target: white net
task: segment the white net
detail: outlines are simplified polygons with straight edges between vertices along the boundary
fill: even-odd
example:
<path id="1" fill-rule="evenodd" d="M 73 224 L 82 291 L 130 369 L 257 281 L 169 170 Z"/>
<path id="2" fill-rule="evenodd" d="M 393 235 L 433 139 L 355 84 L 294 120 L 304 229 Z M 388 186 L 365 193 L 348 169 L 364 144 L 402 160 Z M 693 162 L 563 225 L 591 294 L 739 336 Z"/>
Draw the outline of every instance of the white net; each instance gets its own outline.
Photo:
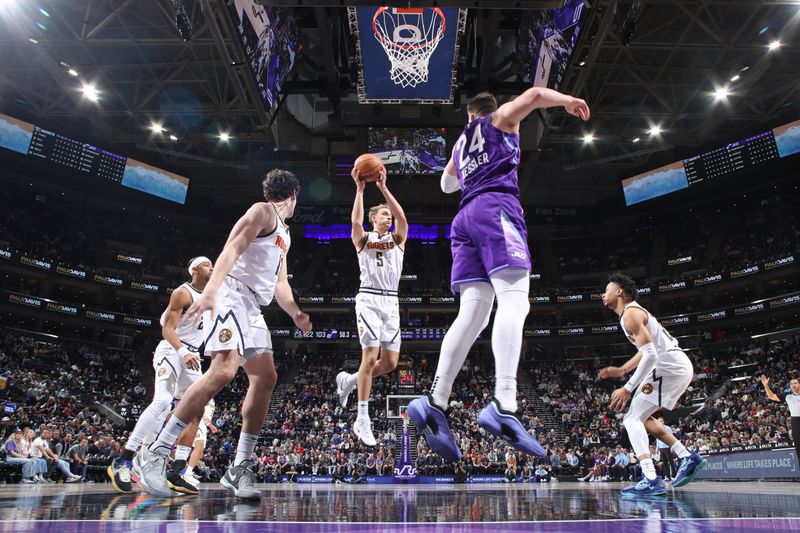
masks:
<path id="1" fill-rule="evenodd" d="M 402 87 L 413 87 L 428 80 L 428 67 L 430 58 L 444 35 L 446 26 L 444 15 L 440 9 L 403 9 L 381 8 L 373 22 L 376 40 L 381 44 L 391 63 L 390 74 L 391 80 Z"/>

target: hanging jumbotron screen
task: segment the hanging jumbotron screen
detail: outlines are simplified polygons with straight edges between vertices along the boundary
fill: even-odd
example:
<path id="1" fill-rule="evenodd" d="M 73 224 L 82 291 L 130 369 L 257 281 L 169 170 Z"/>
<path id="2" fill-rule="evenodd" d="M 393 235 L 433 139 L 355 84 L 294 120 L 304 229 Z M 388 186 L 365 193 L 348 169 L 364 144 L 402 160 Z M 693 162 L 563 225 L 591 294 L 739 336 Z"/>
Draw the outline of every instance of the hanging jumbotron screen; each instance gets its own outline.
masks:
<path id="1" fill-rule="evenodd" d="M 356 36 L 360 68 L 358 93 L 360 103 L 398 103 L 405 102 L 428 103 L 452 103 L 453 85 L 458 54 L 458 44 L 466 23 L 466 10 L 455 8 L 415 8 L 349 7 L 350 31 Z"/>

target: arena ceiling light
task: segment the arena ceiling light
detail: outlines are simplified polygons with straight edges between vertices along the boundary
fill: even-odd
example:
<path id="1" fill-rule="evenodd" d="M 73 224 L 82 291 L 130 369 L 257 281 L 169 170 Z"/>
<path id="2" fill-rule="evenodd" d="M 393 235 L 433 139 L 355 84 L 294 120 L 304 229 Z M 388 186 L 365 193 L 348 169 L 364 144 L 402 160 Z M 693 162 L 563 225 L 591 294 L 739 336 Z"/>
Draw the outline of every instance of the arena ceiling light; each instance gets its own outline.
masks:
<path id="1" fill-rule="evenodd" d="M 641 141 L 640 137 L 637 137 L 633 139 L 632 140 L 633 143 L 637 143 Z"/>
<path id="2" fill-rule="evenodd" d="M 647 133 L 652 136 L 656 136 L 659 135 L 663 132 L 662 128 L 658 125 L 653 125 Z"/>
<path id="3" fill-rule="evenodd" d="M 720 87 L 715 90 L 714 95 L 714 96 L 717 101 L 721 101 L 727 99 L 727 96 L 730 94 L 729 87 Z"/>
<path id="4" fill-rule="evenodd" d="M 81 90 L 85 98 L 93 102 L 97 102 L 99 99 L 99 92 L 93 83 L 83 83 Z"/>
<path id="5" fill-rule="evenodd" d="M 779 40 L 774 40 L 769 43 L 768 47 L 769 51 L 774 51 L 780 48 L 782 44 Z"/>
<path id="6" fill-rule="evenodd" d="M 730 78 L 730 82 L 735 82 L 739 80 L 740 79 L 740 75 L 738 73 Z"/>
<path id="7" fill-rule="evenodd" d="M 169 139 L 173 141 L 177 141 L 178 139 L 178 137 L 173 134 L 171 134 L 170 136 L 169 134 Z"/>
<path id="8" fill-rule="evenodd" d="M 230 139 L 230 134 L 227 132 L 220 132 L 218 136 L 219 140 L 224 143 L 227 143 Z"/>
<path id="9" fill-rule="evenodd" d="M 68 70 L 68 74 L 74 77 L 76 77 L 80 74 L 77 71 L 71 68 Z"/>
<path id="10" fill-rule="evenodd" d="M 589 144 L 587 143 L 592 143 L 594 140 L 594 135 L 591 133 L 585 133 L 583 136 L 583 142 Z"/>
<path id="11" fill-rule="evenodd" d="M 160 134 L 164 132 L 164 129 L 162 124 L 157 122 L 151 122 L 151 124 L 149 127 L 151 131 L 155 134 Z"/>

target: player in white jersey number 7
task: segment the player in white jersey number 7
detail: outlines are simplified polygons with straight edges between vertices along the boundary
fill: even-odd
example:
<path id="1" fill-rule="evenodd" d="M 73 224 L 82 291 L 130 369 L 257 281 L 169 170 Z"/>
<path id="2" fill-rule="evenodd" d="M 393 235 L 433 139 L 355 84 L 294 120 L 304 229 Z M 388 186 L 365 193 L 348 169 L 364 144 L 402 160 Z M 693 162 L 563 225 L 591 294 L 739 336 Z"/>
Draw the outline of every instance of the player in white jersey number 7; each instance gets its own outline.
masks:
<path id="1" fill-rule="evenodd" d="M 188 422 L 201 417 L 209 400 L 234 379 L 240 365 L 247 373 L 249 384 L 242 406 L 242 427 L 233 463 L 220 483 L 242 499 L 259 499 L 261 495 L 253 486 L 255 478 L 252 455 L 267 412 L 277 377 L 273 359 L 271 338 L 260 307 L 269 305 L 274 298 L 304 334 L 312 330 L 309 316 L 300 309 L 295 301 L 288 281 L 286 255 L 290 245 L 290 236 L 284 220 L 293 216 L 300 186 L 297 178 L 290 171 L 275 169 L 266 174 L 263 185 L 265 201 L 253 204 L 234 226 L 224 247 L 215 264 L 213 273 L 203 293 L 188 310 L 187 315 L 199 317 L 202 313 L 205 333 L 204 354 L 213 357 L 208 372 L 187 390 L 173 415 L 156 440 L 142 455 L 142 485 L 155 495 L 168 495 L 165 467 L 166 459 L 175 441 Z"/>

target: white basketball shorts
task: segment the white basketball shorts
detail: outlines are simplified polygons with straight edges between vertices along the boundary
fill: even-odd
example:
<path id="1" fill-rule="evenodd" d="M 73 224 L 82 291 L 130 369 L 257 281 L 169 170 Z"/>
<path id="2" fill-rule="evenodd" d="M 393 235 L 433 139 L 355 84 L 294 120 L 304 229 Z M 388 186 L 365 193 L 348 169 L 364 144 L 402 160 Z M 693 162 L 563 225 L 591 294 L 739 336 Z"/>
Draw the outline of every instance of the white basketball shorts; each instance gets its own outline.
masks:
<path id="1" fill-rule="evenodd" d="M 398 297 L 363 293 L 359 293 L 356 297 L 356 314 L 359 337 L 362 348 L 380 347 L 387 350 L 399 352 L 401 343 L 399 307 Z"/>
<path id="2" fill-rule="evenodd" d="M 204 324 L 210 324 L 204 345 L 204 354 L 209 357 L 215 352 L 234 350 L 238 351 L 244 363 L 259 354 L 272 351 L 271 337 L 255 295 L 245 284 L 227 276 L 216 294 L 216 306 L 214 318 L 209 313 L 203 318 Z"/>

